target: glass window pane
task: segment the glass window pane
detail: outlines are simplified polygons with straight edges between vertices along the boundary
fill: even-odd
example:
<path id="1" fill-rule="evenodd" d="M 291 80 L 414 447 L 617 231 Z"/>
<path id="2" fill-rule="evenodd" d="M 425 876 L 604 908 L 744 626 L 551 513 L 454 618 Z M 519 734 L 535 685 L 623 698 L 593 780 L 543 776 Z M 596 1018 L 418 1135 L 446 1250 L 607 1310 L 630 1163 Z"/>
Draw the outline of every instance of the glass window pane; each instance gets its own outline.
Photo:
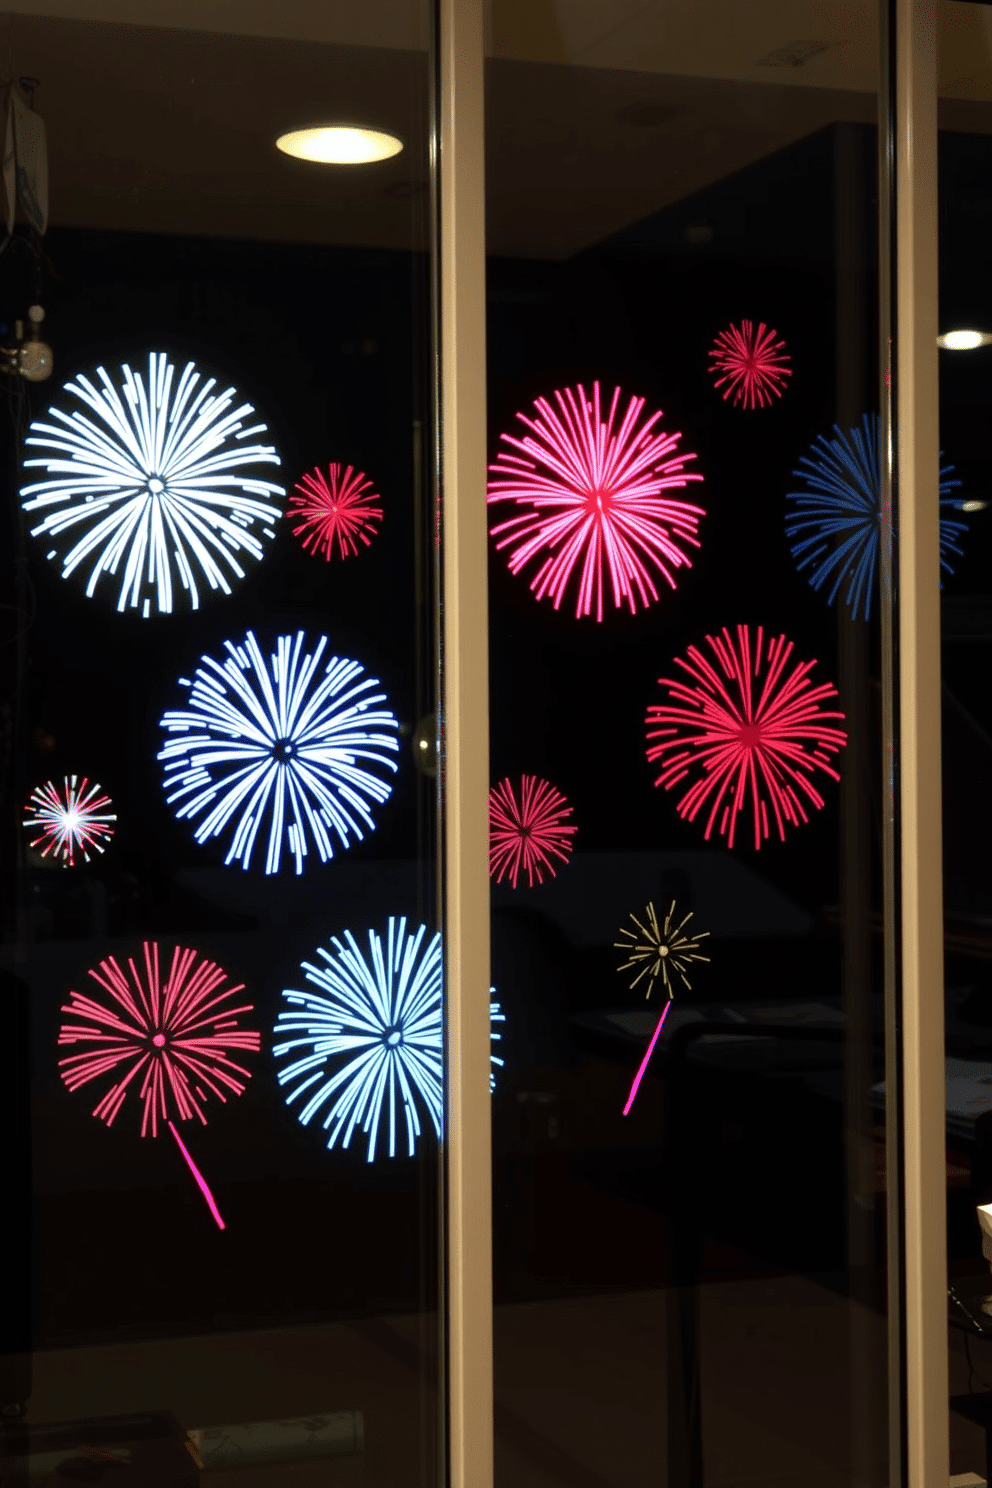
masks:
<path id="1" fill-rule="evenodd" d="M 125 4 L 38 7 L 0 17 L 11 224 L 0 258 L 0 346 L 5 496 L 0 541 L 0 713 L 3 1047 L 11 1308 L 5 1310 L 0 1408 L 29 1429 L 8 1441 L 20 1472 L 179 1483 L 209 1470 L 231 1484 L 414 1484 L 438 1480 L 437 1205 L 441 1075 L 441 982 L 434 857 L 434 775 L 414 748 L 435 710 L 434 528 L 427 514 L 431 420 L 428 3 L 229 6 L 209 3 L 135 9 Z"/>
<path id="2" fill-rule="evenodd" d="M 992 892 L 986 860 L 984 823 L 988 815 L 990 768 L 988 661 L 992 599 L 989 564 L 992 542 L 988 513 L 990 464 L 984 434 L 990 393 L 992 314 L 982 245 L 984 216 L 992 207 L 988 170 L 992 163 L 992 12 L 986 6 L 943 2 L 940 9 L 939 190 L 940 313 L 941 597 L 947 1109 L 947 1178 L 952 1472 L 987 1473 L 986 1424 L 992 1422 L 992 1323 L 986 1310 L 992 1287 L 976 1206 L 992 1203 L 992 1167 L 989 1160 L 992 1102 L 987 1096 L 992 1044 L 992 984 L 988 975 Z"/>
<path id="3" fill-rule="evenodd" d="M 493 5 L 487 105 L 493 980 L 502 1015 L 494 1105 L 497 1482 L 507 1484 L 888 1483 L 881 840 L 882 828 L 876 168 L 877 8 L 855 2 L 817 11 L 701 3 L 515 6 Z"/>

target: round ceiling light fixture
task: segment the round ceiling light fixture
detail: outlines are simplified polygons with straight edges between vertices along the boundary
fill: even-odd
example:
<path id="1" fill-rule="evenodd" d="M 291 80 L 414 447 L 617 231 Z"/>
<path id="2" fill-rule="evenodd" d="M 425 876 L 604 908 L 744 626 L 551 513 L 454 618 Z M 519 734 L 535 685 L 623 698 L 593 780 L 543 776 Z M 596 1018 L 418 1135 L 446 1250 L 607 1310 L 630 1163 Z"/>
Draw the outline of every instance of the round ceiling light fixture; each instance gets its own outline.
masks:
<path id="1" fill-rule="evenodd" d="M 954 351 L 961 351 L 975 349 L 992 344 L 992 333 L 982 331 L 975 329 L 966 329 L 962 328 L 944 333 L 937 338 L 937 344 L 942 349 Z"/>
<path id="2" fill-rule="evenodd" d="M 278 150 L 295 158 L 323 164 L 349 165 L 375 162 L 391 158 L 403 151 L 403 142 L 396 136 L 387 132 L 353 125 L 321 125 L 295 130 L 279 136 L 275 143 Z"/>

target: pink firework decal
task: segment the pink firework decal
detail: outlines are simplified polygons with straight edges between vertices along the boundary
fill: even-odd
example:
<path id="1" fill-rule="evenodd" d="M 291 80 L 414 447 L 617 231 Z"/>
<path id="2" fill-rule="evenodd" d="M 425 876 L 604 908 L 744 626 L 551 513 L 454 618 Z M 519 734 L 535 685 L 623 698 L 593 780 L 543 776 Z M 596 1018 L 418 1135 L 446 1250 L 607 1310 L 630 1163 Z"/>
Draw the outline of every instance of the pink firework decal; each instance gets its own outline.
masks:
<path id="1" fill-rule="evenodd" d="M 756 324 L 744 319 L 739 326 L 732 325 L 718 334 L 709 354 L 709 371 L 715 375 L 715 388 L 721 389 L 724 400 L 748 409 L 770 406 L 773 400 L 781 398 L 792 372 L 784 341 L 763 323 Z"/>
<path id="2" fill-rule="evenodd" d="M 95 987 L 84 993 L 71 990 L 58 1040 L 59 1047 L 77 1050 L 59 1060 L 61 1078 L 72 1093 L 93 1081 L 107 1082 L 92 1114 L 112 1126 L 130 1093 L 141 1105 L 140 1135 L 156 1137 L 163 1126 L 169 1129 L 221 1229 L 225 1227 L 215 1201 L 174 1124 L 193 1119 L 207 1125 L 206 1106 L 211 1097 L 223 1101 L 243 1093 L 250 1073 L 238 1059 L 261 1049 L 260 1033 L 240 1026 L 239 1017 L 254 1011 L 242 985 L 232 985 L 225 971 L 192 949 L 176 946 L 164 981 L 161 973 L 159 944 L 145 941 L 141 959 L 129 958 L 123 968 L 112 955 L 87 973 Z"/>
<path id="3" fill-rule="evenodd" d="M 75 866 L 78 855 L 88 862 L 91 850 L 101 854 L 114 834 L 115 815 L 111 809 L 112 802 L 99 785 L 73 775 L 65 778 L 61 787 L 51 780 L 33 790 L 27 804 L 24 826 L 38 834 L 30 839 L 31 848 L 40 847 L 42 858 L 53 856 L 60 859 L 65 867 Z"/>
<path id="4" fill-rule="evenodd" d="M 569 823 L 573 810 L 566 797 L 550 783 L 534 776 L 522 775 L 518 790 L 508 777 L 490 791 L 490 874 L 499 883 L 508 877 L 512 888 L 516 888 L 521 874 L 526 873 L 529 886 L 543 883 L 545 874 L 554 877 L 558 866 L 568 863 L 577 827 Z"/>
<path id="5" fill-rule="evenodd" d="M 288 498 L 286 516 L 293 525 L 293 535 L 301 537 L 304 550 L 321 554 L 328 562 L 334 555 L 335 543 L 341 559 L 358 553 L 358 543 L 369 546 L 383 515 L 379 498 L 368 476 L 350 466 L 344 467 L 338 463 L 330 463 L 326 477 L 318 467 L 301 478 Z"/>
<path id="6" fill-rule="evenodd" d="M 542 396 L 535 401 L 536 416 L 516 415 L 529 432 L 522 439 L 503 433 L 504 448 L 490 467 L 488 503 L 512 502 L 518 511 L 491 528 L 498 550 L 508 549 L 508 564 L 514 575 L 535 562 L 539 564 L 529 584 L 538 600 L 549 597 L 558 610 L 571 583 L 576 582 L 575 617 L 593 614 L 601 621 L 607 589 L 616 608 L 627 606 L 632 613 L 658 600 L 657 578 L 674 590 L 677 570 L 692 565 L 688 550 L 698 548 L 698 524 L 705 510 L 669 494 L 703 478 L 684 469 L 696 455 L 677 451 L 681 435 L 656 431 L 660 410 L 641 420 L 646 400 L 633 396 L 618 421 L 621 390 L 616 387 L 604 417 L 598 381 L 590 399 L 582 385 L 554 392 L 554 405 Z"/>
<path id="7" fill-rule="evenodd" d="M 812 780 L 818 771 L 839 780 L 830 760 L 846 742 L 841 711 L 824 711 L 821 705 L 838 694 L 829 682 L 813 687 L 809 676 L 816 662 L 791 662 L 793 645 L 784 635 L 768 640 L 759 625 L 753 638 L 749 626 L 738 625 L 733 635 L 725 627 L 719 635 L 705 637 L 712 658 L 693 645 L 685 657 L 675 658 L 680 677 L 658 679 L 669 692 L 666 703 L 649 707 L 647 715 L 647 759 L 663 766 L 654 784 L 670 789 L 685 786 L 676 806 L 682 818 L 693 821 L 703 813 L 707 841 L 716 829 L 733 848 L 739 816 L 746 811 L 752 820 L 754 848 L 769 837 L 771 821 L 784 841 L 786 826 L 808 821 L 807 808 L 822 808 L 824 801 Z"/>

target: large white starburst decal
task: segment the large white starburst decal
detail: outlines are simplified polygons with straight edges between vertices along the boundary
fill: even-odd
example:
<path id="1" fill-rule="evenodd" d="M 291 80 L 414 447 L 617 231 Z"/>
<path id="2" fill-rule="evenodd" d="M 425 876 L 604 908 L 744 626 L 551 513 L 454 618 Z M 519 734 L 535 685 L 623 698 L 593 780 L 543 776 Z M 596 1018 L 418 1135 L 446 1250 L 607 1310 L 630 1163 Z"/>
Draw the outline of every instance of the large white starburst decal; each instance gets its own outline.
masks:
<path id="1" fill-rule="evenodd" d="M 103 366 L 96 369 L 95 381 L 81 374 L 63 388 L 73 402 L 69 411 L 57 406 L 31 425 L 25 444 L 40 453 L 24 460 L 25 469 L 44 469 L 47 478 L 24 485 L 20 494 L 26 513 L 45 513 L 31 533 L 50 540 L 49 559 L 60 563 L 63 578 L 79 573 L 91 598 L 102 583 L 117 584 L 116 609 L 139 609 L 143 616 L 199 606 L 202 587 L 229 595 L 232 583 L 244 577 L 246 562 L 259 560 L 281 514 L 282 486 L 258 477 L 258 466 L 281 464 L 273 445 L 258 442 L 269 431 L 232 386 L 219 392 L 215 378 L 203 376 L 191 360 L 180 373 L 164 353 L 149 354 L 147 378 L 125 363 L 119 370 L 119 386 Z"/>

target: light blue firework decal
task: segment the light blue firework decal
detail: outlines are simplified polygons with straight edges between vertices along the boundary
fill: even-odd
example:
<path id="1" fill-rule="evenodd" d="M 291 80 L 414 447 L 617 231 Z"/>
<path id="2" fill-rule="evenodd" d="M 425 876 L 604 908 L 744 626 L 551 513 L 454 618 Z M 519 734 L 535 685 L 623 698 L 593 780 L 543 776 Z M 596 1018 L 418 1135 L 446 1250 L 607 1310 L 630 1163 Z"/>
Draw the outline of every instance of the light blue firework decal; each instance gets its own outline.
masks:
<path id="1" fill-rule="evenodd" d="M 391 1159 L 402 1150 L 410 1157 L 427 1125 L 440 1137 L 443 1124 L 443 959 L 441 935 L 421 924 L 408 928 L 406 917 L 390 917 L 385 940 L 370 928 L 365 949 L 350 931 L 331 937 L 329 946 L 318 948 L 317 959 L 301 964 L 308 988 L 283 990 L 285 1006 L 275 1025 L 273 1053 L 280 1066 L 277 1077 L 287 1103 L 305 1127 L 317 1120 L 327 1134 L 327 1148 L 348 1148 L 357 1129 L 367 1138 L 366 1159 L 373 1163 L 381 1147 Z M 491 1023 L 506 1021 L 498 1002 L 490 995 Z M 493 1055 L 491 1063 L 501 1067 L 503 1060 Z"/>
<path id="2" fill-rule="evenodd" d="M 506 1018 L 501 1009 L 501 1004 L 495 998 L 495 988 L 490 987 L 490 1044 L 502 1042 L 502 1034 L 495 1031 L 494 1024 L 499 1023 L 506 1023 Z M 490 1061 L 490 1093 L 494 1092 L 496 1085 L 495 1067 L 503 1067 L 505 1062 L 503 1058 L 491 1052 Z"/>

